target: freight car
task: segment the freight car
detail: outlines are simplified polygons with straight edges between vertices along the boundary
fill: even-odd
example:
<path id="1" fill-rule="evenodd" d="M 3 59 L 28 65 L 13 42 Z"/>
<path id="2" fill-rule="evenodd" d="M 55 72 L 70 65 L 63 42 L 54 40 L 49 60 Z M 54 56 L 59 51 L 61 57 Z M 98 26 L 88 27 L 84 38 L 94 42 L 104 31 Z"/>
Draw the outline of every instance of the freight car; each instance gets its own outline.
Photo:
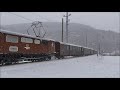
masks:
<path id="1" fill-rule="evenodd" d="M 56 52 L 56 56 L 58 59 L 63 58 L 66 56 L 85 56 L 92 55 L 97 53 L 98 52 L 93 49 L 85 47 L 78 45 L 71 44 L 67 43 L 59 42 L 55 42 L 55 45 L 56 49 L 55 47 Z"/>
<path id="2" fill-rule="evenodd" d="M 29 35 L 21 34 L 4 30 L 0 30 L 0 64 L 3 64 L 1 65 L 7 64 L 18 63 L 19 60 L 22 59 L 29 61 L 33 61 L 31 62 L 45 60 L 50 60 L 52 56 L 54 56 L 58 58 L 58 59 L 63 58 L 66 56 L 83 56 L 92 55 L 97 53 L 98 52 L 93 49 L 77 45 L 71 44 L 60 42 L 50 39 L 45 39 L 36 37 Z"/>

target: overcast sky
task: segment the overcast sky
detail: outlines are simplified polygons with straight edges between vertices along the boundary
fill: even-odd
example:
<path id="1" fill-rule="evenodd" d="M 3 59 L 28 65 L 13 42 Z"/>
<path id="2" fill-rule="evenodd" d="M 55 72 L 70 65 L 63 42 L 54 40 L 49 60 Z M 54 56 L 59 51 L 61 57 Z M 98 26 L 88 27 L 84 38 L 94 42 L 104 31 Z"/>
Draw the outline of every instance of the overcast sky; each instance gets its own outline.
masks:
<path id="1" fill-rule="evenodd" d="M 119 32 L 119 16 L 118 12 L 68 12 L 72 14 L 69 18 L 70 19 L 70 23 L 77 23 L 89 25 L 93 27 L 98 29 L 109 30 Z M 29 23 L 33 21 L 29 21 L 31 20 L 36 21 L 47 22 L 61 22 L 61 18 L 67 13 L 65 12 L 14 12 L 9 13 L 7 12 L 2 12 L 1 17 L 1 24 L 4 25 L 14 24 L 23 23 Z M 30 20 L 27 20 L 17 16 L 13 15 L 13 14 L 16 14 L 24 17 L 30 19 Z M 65 17 L 64 20 L 65 22 Z M 12 13 L 13 13 L 12 15 L 11 13 Z"/>

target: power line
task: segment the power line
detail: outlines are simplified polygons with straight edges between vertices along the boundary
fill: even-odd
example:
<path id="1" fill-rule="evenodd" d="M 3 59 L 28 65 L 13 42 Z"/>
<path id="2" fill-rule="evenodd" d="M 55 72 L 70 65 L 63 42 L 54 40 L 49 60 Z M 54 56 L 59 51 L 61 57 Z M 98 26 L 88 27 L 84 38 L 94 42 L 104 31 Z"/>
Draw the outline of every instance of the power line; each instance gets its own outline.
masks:
<path id="1" fill-rule="evenodd" d="M 39 15 L 39 18 L 40 16 L 43 20 L 44 19 L 48 21 L 52 21 L 46 18 L 44 18 L 44 17 Z"/>
<path id="2" fill-rule="evenodd" d="M 10 12 L 7 13 L 9 13 L 22 18 L 26 20 L 32 21 L 32 22 L 36 20 L 32 20 L 23 16 Z M 40 17 L 45 20 L 52 22 L 57 22 L 59 21 L 53 20 L 52 20 L 45 18 L 42 16 L 37 14 L 38 16 L 39 17 Z M 36 15 L 35 13 L 34 15 Z M 58 16 L 57 15 L 57 17 L 58 17 Z"/>
<path id="3" fill-rule="evenodd" d="M 34 20 L 29 19 L 19 15 L 9 12 L 7 13 L 9 13 L 17 16 L 30 21 L 34 22 Z M 45 32 L 45 35 L 44 33 L 43 38 L 45 36 L 46 32 L 43 26 L 42 25 L 42 21 L 41 24 L 42 27 Z M 28 31 L 31 27 L 27 29 L 27 32 L 29 36 L 29 32 Z"/>
<path id="4" fill-rule="evenodd" d="M 42 16 L 38 14 L 33 14 L 47 21 L 54 22 L 59 22 L 55 20 L 52 20 L 45 18 Z M 48 26 L 49 25 L 45 25 L 47 29 Z"/>
<path id="5" fill-rule="evenodd" d="M 34 21 L 36 20 L 32 20 L 22 16 L 14 13 L 8 12 L 9 13 L 22 18 L 30 21 Z M 38 17 L 42 17 L 41 18 L 46 20 L 48 21 L 52 21 L 54 20 L 50 20 L 43 17 L 39 15 Z M 35 14 L 34 13 L 34 15 L 35 15 Z"/>
<path id="6" fill-rule="evenodd" d="M 52 20 L 45 18 L 42 16 L 38 14 L 37 15 L 43 19 L 47 20 L 48 21 L 53 21 L 58 22 L 56 20 Z"/>
<path id="7" fill-rule="evenodd" d="M 40 17 L 47 20 L 48 21 L 55 21 L 57 20 L 52 20 L 42 17 L 39 15 Z"/>
<path id="8" fill-rule="evenodd" d="M 52 21 L 53 22 L 54 21 L 54 22 L 58 22 L 57 20 L 51 20 L 51 19 L 46 18 L 38 14 L 37 12 L 36 14 L 33 15 L 36 15 L 37 14 L 37 15 L 43 19 L 48 21 Z M 61 17 L 62 17 L 62 15 L 60 15 L 59 13 L 56 14 L 56 17 L 60 18 L 60 20 L 62 19 L 57 14 L 59 14 Z M 31 12 L 32 13 L 32 12 Z M 60 21 L 61 22 L 61 21 Z"/>
<path id="9" fill-rule="evenodd" d="M 14 13 L 8 12 L 9 13 L 22 18 L 30 21 L 35 21 L 30 19 L 29 19 L 20 15 Z"/>

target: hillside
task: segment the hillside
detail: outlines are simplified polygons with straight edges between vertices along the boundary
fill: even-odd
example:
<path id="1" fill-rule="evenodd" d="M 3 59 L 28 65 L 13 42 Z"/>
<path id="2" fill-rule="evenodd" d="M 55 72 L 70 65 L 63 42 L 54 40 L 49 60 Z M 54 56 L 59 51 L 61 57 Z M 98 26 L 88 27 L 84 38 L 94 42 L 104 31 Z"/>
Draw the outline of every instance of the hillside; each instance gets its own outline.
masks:
<path id="1" fill-rule="evenodd" d="M 119 38 L 119 34 L 115 32 L 102 30 L 96 29 L 90 26 L 76 23 L 70 23 L 69 26 L 69 43 L 76 44 L 84 46 L 86 45 L 86 34 L 87 36 L 87 46 L 92 48 L 97 49 L 97 43 L 99 39 L 101 50 L 104 50 L 106 52 L 112 52 L 116 50 L 118 50 Z M 62 32 L 61 27 L 61 23 L 57 22 L 44 22 L 43 25 L 47 33 L 45 37 L 47 38 L 54 39 L 58 41 L 61 41 L 61 36 Z M 19 24 L 9 25 L 3 26 L 3 29 L 6 29 L 11 31 L 18 32 L 22 33 L 27 34 L 27 30 L 30 26 L 32 24 L 28 23 L 22 23 L 24 24 Z M 65 22 L 64 25 L 64 43 L 65 41 L 65 31 L 66 33 L 65 28 Z M 32 30 L 33 29 L 29 29 L 30 34 L 33 35 L 34 35 L 34 34 Z M 98 36 L 98 40 L 97 38 Z"/>

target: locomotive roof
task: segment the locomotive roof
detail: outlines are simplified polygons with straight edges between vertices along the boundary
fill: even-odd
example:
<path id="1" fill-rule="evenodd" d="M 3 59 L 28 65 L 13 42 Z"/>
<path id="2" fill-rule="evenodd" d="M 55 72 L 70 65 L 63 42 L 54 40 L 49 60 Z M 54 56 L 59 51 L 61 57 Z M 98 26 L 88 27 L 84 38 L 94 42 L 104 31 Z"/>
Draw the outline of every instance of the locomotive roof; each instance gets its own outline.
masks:
<path id="1" fill-rule="evenodd" d="M 29 35 L 16 32 L 14 32 L 6 30 L 0 29 L 0 32 L 3 33 L 14 35 L 26 37 L 38 39 L 50 41 L 56 41 L 52 39 L 42 38 L 37 37 Z"/>

